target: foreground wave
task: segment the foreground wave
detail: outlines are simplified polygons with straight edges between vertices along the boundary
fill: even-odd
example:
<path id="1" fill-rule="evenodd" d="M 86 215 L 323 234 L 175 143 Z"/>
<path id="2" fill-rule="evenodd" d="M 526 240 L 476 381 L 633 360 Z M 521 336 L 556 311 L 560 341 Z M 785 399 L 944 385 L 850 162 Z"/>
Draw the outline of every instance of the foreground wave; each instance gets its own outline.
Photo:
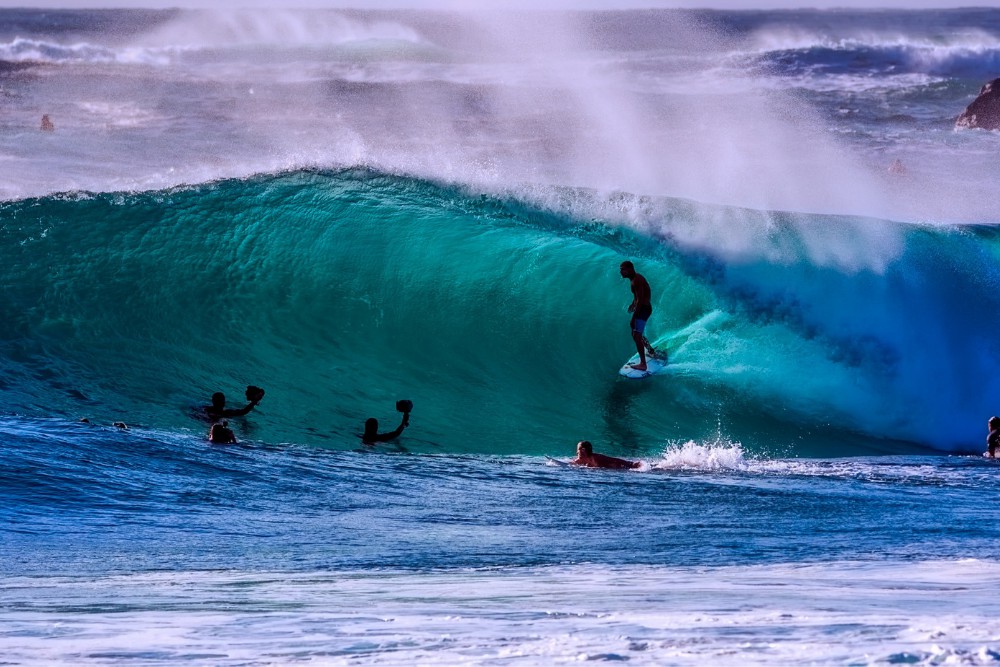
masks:
<path id="1" fill-rule="evenodd" d="M 988 595 L 1000 581 L 997 563 L 964 560 L 908 563 L 829 562 L 820 564 L 701 568 L 570 566 L 422 572 L 387 570 L 308 573 L 155 572 L 113 577 L 8 578 L 2 617 L 10 631 L 0 641 L 6 655 L 18 664 L 163 664 L 210 659 L 216 665 L 268 665 L 280 662 L 352 660 L 364 664 L 481 664 L 499 661 L 522 665 L 564 664 L 571 660 L 654 665 L 725 664 L 737 652 L 743 665 L 808 664 L 992 665 L 998 660 Z M 136 627 L 156 626 L 139 649 L 134 646 Z M 46 627 L 58 618 L 60 633 Z M 94 602 L 80 606 L 81 596 Z"/>
<path id="2" fill-rule="evenodd" d="M 920 227 L 881 221 L 754 211 L 569 189 L 494 195 L 364 170 L 291 172 L 148 193 L 72 194 L 0 203 L 0 262 L 4 297 L 0 322 L 0 384 L 7 413 L 123 421 L 171 431 L 201 430 L 190 409 L 220 389 L 236 400 L 249 382 L 267 387 L 266 401 L 237 430 L 246 439 L 353 447 L 365 416 L 392 421 L 394 399 L 408 397 L 417 404 L 405 446 L 418 451 L 536 453 L 566 452 L 581 437 L 638 455 L 661 450 L 665 442 L 726 439 L 753 453 L 817 455 L 976 448 L 996 390 L 999 245 L 993 228 Z M 633 259 L 655 289 L 651 335 L 671 353 L 669 372 L 641 383 L 620 380 L 614 371 L 632 353 L 627 326 L 628 287 L 616 271 L 623 258 Z"/>

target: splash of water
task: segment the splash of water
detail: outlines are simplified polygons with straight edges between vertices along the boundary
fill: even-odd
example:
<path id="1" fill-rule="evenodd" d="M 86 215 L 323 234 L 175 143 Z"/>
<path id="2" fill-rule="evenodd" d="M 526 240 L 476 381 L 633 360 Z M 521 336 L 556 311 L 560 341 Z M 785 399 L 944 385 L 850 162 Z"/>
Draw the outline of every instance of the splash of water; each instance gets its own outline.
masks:
<path id="1" fill-rule="evenodd" d="M 653 470 L 735 471 L 743 469 L 747 466 L 748 460 L 741 444 L 737 442 L 731 442 L 719 439 L 711 442 L 696 442 L 691 440 L 678 444 L 668 445 L 659 458 L 651 461 L 650 466 Z"/>

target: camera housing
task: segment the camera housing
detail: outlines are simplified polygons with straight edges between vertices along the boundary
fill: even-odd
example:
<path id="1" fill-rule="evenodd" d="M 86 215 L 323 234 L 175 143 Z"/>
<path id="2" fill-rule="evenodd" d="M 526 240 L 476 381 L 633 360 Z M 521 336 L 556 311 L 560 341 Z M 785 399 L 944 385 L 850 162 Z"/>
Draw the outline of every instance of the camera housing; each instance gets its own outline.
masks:
<path id="1" fill-rule="evenodd" d="M 397 411 L 405 414 L 411 412 L 413 407 L 412 401 L 404 399 L 396 401 L 396 407 Z"/>

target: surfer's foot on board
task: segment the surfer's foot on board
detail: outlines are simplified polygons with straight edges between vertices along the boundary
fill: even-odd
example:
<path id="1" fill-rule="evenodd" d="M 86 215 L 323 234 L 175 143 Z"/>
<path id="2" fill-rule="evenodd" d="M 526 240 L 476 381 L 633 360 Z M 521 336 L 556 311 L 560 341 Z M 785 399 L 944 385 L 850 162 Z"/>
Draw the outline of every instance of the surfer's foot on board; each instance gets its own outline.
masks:
<path id="1" fill-rule="evenodd" d="M 645 363 L 639 363 L 635 364 L 629 364 L 630 367 L 636 370 L 643 371 L 647 370 L 647 367 Z"/>

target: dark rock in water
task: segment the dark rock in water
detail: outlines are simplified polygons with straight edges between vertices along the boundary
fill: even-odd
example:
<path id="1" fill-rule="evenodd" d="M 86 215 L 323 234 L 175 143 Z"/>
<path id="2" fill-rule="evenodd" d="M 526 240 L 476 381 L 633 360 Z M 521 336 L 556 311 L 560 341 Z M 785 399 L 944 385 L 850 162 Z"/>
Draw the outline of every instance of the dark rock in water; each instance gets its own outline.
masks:
<path id="1" fill-rule="evenodd" d="M 978 96 L 956 120 L 956 127 L 963 128 L 978 128 L 992 130 L 1000 129 L 1000 78 L 991 81 L 983 86 Z"/>

